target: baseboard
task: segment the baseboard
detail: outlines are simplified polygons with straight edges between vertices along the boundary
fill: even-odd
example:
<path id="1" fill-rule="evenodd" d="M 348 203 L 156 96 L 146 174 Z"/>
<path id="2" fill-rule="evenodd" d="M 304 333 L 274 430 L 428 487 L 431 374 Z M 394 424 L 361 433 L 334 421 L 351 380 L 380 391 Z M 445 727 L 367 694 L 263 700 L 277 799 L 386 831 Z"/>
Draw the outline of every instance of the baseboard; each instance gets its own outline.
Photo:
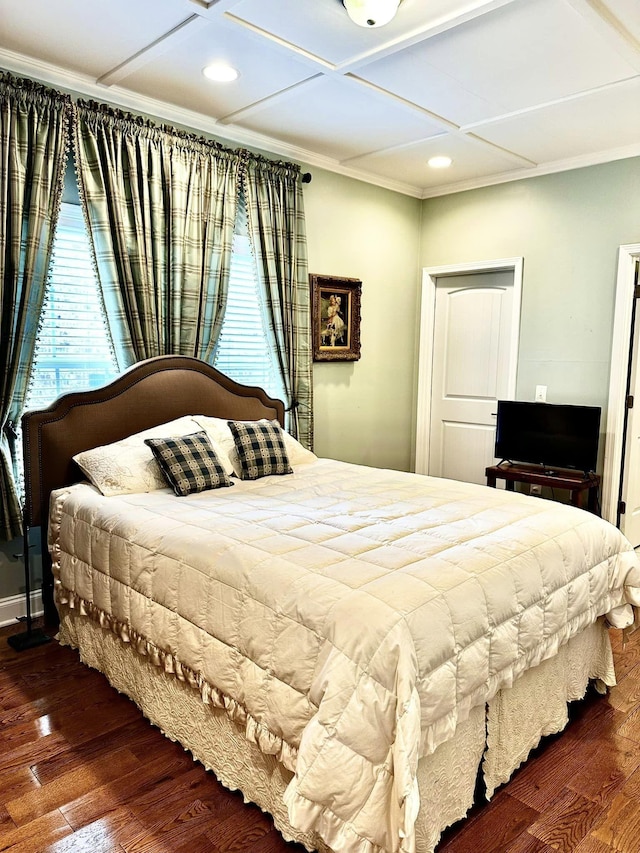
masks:
<path id="1" fill-rule="evenodd" d="M 4 627 L 13 624 L 21 617 L 26 616 L 26 604 L 24 595 L 16 595 L 0 599 L 0 627 Z M 33 618 L 42 615 L 43 610 L 41 590 L 31 592 L 31 611 Z"/>

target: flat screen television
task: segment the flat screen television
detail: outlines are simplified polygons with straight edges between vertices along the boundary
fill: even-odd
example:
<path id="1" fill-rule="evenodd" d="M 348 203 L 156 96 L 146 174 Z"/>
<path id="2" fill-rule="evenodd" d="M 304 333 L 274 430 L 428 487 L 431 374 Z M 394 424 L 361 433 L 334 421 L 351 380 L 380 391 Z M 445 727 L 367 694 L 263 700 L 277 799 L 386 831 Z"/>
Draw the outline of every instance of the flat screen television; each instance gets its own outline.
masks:
<path id="1" fill-rule="evenodd" d="M 537 402 L 498 401 L 495 450 L 495 456 L 501 460 L 540 464 L 547 469 L 564 468 L 590 472 L 595 471 L 597 462 L 601 412 L 600 407 L 552 404 Z"/>

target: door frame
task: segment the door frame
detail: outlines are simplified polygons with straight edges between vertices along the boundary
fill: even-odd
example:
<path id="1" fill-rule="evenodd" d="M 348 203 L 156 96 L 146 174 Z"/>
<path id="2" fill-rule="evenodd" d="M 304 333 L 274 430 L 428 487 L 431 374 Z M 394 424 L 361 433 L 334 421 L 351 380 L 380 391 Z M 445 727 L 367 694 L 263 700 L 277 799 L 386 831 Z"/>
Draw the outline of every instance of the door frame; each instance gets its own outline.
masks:
<path id="1" fill-rule="evenodd" d="M 437 280 L 451 276 L 499 271 L 513 271 L 513 318 L 511 339 L 509 348 L 510 364 L 508 380 L 508 395 L 511 399 L 515 396 L 520 328 L 520 317 L 524 258 L 515 257 L 423 268 L 422 277 L 418 369 L 418 381 L 416 418 L 415 469 L 417 473 L 428 474 L 432 386 L 433 348 L 435 321 L 435 308 Z"/>
<path id="2" fill-rule="evenodd" d="M 640 256 L 640 243 L 619 245 L 609 384 L 604 453 L 601 508 L 603 517 L 616 526 L 618 498 L 622 477 L 623 430 L 626 412 L 626 393 L 631 345 L 631 333 L 635 275 L 635 262 Z M 640 353 L 636 353 L 634 357 L 639 358 Z"/>

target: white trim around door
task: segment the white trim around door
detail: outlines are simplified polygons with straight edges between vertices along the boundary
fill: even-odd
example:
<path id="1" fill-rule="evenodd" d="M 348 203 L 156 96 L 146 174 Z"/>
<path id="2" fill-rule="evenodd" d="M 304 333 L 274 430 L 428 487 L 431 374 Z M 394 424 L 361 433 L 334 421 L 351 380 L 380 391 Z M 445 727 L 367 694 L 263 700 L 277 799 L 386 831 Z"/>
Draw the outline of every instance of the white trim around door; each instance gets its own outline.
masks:
<path id="1" fill-rule="evenodd" d="M 508 385 L 508 396 L 513 398 L 515 394 L 517 370 L 523 270 L 523 257 L 518 257 L 423 268 L 422 284 L 416 426 L 415 472 L 428 474 L 431 410 L 433 354 L 433 345 L 435 318 L 436 288 L 438 279 L 457 275 L 512 270 L 514 291 L 513 310 L 515 320 L 513 324 L 509 355 L 510 365 Z"/>
<path id="2" fill-rule="evenodd" d="M 614 320 L 611 357 L 609 393 L 607 411 L 602 490 L 602 515 L 613 524 L 617 524 L 618 499 L 621 481 L 623 436 L 630 351 L 635 275 L 635 262 L 640 256 L 640 243 L 622 245 L 619 247 Z M 640 358 L 640 352 L 635 357 Z"/>

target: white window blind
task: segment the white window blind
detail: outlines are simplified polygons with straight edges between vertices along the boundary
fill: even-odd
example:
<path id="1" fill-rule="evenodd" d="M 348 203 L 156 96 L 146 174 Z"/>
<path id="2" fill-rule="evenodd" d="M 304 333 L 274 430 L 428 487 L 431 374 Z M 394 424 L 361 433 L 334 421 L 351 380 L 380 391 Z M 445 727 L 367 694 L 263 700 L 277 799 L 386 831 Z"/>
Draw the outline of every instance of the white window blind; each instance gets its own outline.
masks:
<path id="1" fill-rule="evenodd" d="M 25 406 L 27 410 L 45 408 L 62 394 L 102 386 L 116 377 L 118 371 L 111 344 L 92 261 L 88 237 L 80 206 L 63 202 L 54 240 L 52 260 L 30 383 Z"/>
<path id="2" fill-rule="evenodd" d="M 62 394 L 97 387 L 111 381 L 118 373 L 93 267 L 88 237 L 80 206 L 63 203 L 55 237 L 51 270 L 25 409 L 45 408 Z M 241 204 L 234 238 L 227 308 L 213 365 L 225 374 L 244 384 L 262 387 L 273 396 L 284 400 L 284 388 L 268 335 L 263 300 L 259 291 L 256 267 L 249 240 L 245 212 Z"/>
<path id="3" fill-rule="evenodd" d="M 264 302 L 259 291 L 256 267 L 249 240 L 246 218 L 242 205 L 240 205 L 234 238 L 227 307 L 213 365 L 222 372 L 241 383 L 264 388 L 271 396 L 285 400 L 285 391 L 267 331 Z"/>

